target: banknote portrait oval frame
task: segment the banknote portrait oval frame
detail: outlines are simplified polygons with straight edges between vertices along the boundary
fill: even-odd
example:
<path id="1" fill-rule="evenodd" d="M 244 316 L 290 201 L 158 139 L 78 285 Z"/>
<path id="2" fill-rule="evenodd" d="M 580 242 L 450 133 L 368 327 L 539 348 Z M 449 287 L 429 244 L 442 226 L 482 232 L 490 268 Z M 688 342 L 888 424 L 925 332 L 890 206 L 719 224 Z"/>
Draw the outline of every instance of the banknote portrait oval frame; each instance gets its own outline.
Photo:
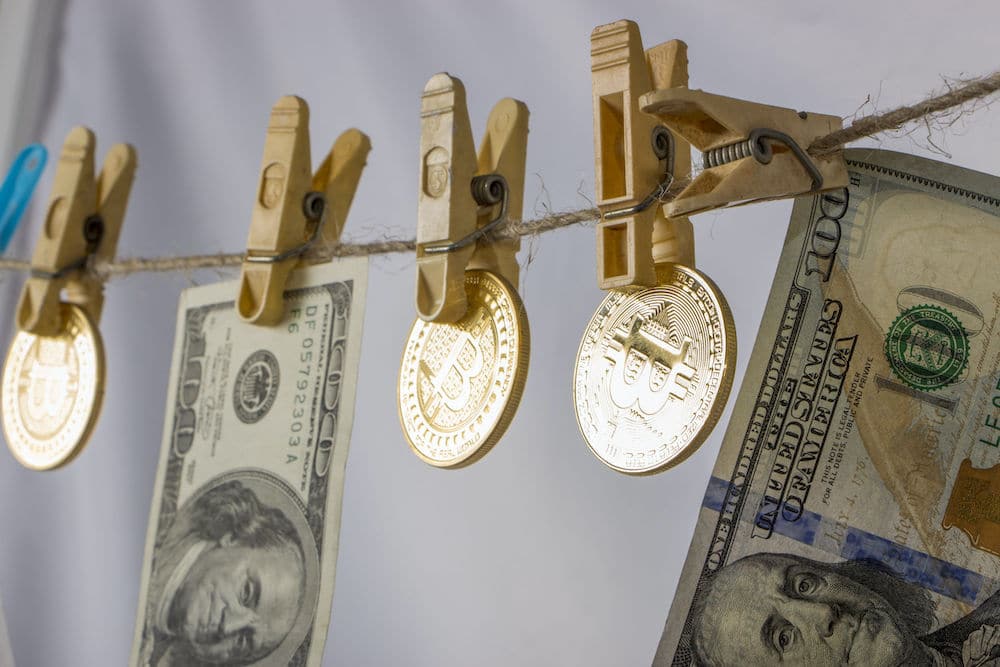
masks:
<path id="1" fill-rule="evenodd" d="M 251 665 L 262 667 L 266 665 L 288 664 L 299 650 L 302 643 L 311 630 L 317 612 L 320 584 L 320 560 L 315 537 L 309 525 L 305 508 L 288 485 L 282 480 L 262 469 L 248 468 L 228 472 L 208 480 L 180 506 L 176 517 L 164 537 L 164 543 L 169 543 L 191 528 L 190 512 L 198 500 L 224 484 L 237 481 L 254 493 L 261 505 L 281 511 L 293 525 L 301 544 L 305 574 L 301 605 L 291 629 L 281 642 L 273 651 Z"/>
<path id="2" fill-rule="evenodd" d="M 975 442 L 973 425 L 989 411 L 991 359 L 995 341 L 995 262 L 988 251 L 1000 232 L 999 178 L 912 156 L 865 148 L 844 151 L 850 175 L 850 210 L 840 219 L 842 243 L 836 255 L 819 263 L 811 245 L 820 212 L 816 197 L 797 199 L 756 342 L 700 511 L 699 519 L 653 663 L 657 667 L 693 664 L 694 619 L 705 616 L 705 598 L 719 574 L 750 553 L 783 553 L 842 566 L 849 561 L 895 572 L 936 603 L 923 629 L 934 648 L 946 646 L 955 662 L 969 663 L 964 647 L 982 627 L 1000 628 L 1000 598 L 992 577 L 994 558 L 983 537 L 998 524 L 978 515 L 988 512 L 997 470 L 991 441 Z M 887 361 L 886 337 L 892 323 L 905 311 L 934 304 L 955 315 L 969 341 L 966 369 L 938 392 L 914 390 L 897 376 Z M 819 426 L 811 491 L 781 531 L 761 520 L 767 512 L 778 518 L 790 491 L 785 474 L 806 450 L 797 447 L 789 469 L 775 445 L 794 419 L 788 397 L 808 382 L 809 355 L 815 349 L 826 365 L 815 386 L 827 397 L 812 403 L 800 426 Z M 921 331 L 914 354 L 925 344 L 941 345 L 930 358 L 911 357 L 931 369 L 947 365 L 943 334 L 924 339 Z M 774 587 L 729 596 L 734 620 L 744 611 L 740 604 Z M 988 664 L 987 653 L 973 654 L 974 664 Z M 791 446 L 806 444 L 792 433 Z M 817 410 L 823 401 L 834 411 Z"/>

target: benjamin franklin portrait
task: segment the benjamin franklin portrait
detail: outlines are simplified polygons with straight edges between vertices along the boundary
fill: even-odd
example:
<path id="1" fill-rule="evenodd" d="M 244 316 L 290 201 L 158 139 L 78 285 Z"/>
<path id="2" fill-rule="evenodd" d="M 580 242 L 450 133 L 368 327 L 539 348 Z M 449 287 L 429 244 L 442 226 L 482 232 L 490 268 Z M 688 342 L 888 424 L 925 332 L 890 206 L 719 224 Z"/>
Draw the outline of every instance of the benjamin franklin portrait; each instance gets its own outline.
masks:
<path id="1" fill-rule="evenodd" d="M 284 507 L 271 506 L 260 496 L 265 495 L 272 501 L 282 497 L 263 484 L 259 476 L 245 479 L 231 479 L 209 485 L 181 508 L 162 545 L 156 549 L 148 596 L 142 665 L 190 667 L 285 664 L 308 630 L 315 608 L 317 563 L 306 555 L 316 553 L 303 516 L 290 502 L 278 503 Z"/>
<path id="2" fill-rule="evenodd" d="M 960 666 L 993 667 L 1000 664 L 1000 594 L 995 593 L 968 615 L 944 627 L 936 627 L 935 604 L 924 589 L 901 579 L 877 562 L 861 560 L 829 564 L 794 555 L 761 553 L 747 556 L 720 569 L 692 608 L 693 627 L 691 646 L 695 665 L 718 667 L 785 664 L 817 666 L 833 665 L 898 666 Z"/>

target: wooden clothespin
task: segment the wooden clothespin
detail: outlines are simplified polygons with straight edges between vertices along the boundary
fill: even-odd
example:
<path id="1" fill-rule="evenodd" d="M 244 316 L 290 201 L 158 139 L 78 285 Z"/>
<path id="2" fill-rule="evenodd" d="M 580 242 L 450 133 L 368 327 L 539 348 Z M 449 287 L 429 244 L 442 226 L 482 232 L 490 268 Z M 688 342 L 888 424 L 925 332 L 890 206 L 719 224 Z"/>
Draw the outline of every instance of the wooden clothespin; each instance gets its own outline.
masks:
<path id="1" fill-rule="evenodd" d="M 477 160 L 462 81 L 445 73 L 432 76 L 424 88 L 421 113 L 421 163 L 417 241 L 417 281 L 416 304 L 419 317 L 428 322 L 454 322 L 464 315 L 467 307 L 464 274 L 466 269 L 486 269 L 504 277 L 516 290 L 519 274 L 516 253 L 521 246 L 518 239 L 486 240 L 488 234 L 508 218 L 520 219 L 522 211 L 529 113 L 525 103 L 509 98 L 501 99 L 491 111 Z"/>
<path id="2" fill-rule="evenodd" d="M 654 89 L 687 85 L 687 46 L 675 39 L 644 51 L 638 27 L 634 22 L 624 20 L 595 28 L 591 36 L 592 84 L 594 111 L 595 164 L 597 204 L 603 215 L 597 229 L 598 279 L 601 289 L 653 286 L 657 283 L 655 265 L 667 262 L 694 265 L 693 228 L 685 216 L 666 220 L 661 209 L 661 200 L 673 180 L 686 178 L 690 170 L 689 148 L 652 116 L 641 111 L 639 99 Z"/>
<path id="3" fill-rule="evenodd" d="M 106 156 L 99 178 L 95 179 L 95 136 L 88 128 L 77 127 L 72 129 L 65 140 L 56 170 L 46 219 L 32 259 L 31 274 L 24 286 L 17 310 L 17 324 L 21 330 L 41 336 L 56 336 L 62 331 L 63 323 L 59 305 L 61 300 L 81 306 L 96 326 L 99 321 L 103 305 L 103 282 L 85 270 L 88 260 L 111 261 L 114 257 L 137 163 L 136 152 L 129 144 L 115 144 Z"/>
<path id="4" fill-rule="evenodd" d="M 305 254 L 312 247 L 331 248 L 339 244 L 341 233 L 371 146 L 369 138 L 357 129 L 349 129 L 340 135 L 317 171 L 313 175 L 310 149 L 308 104 L 297 96 L 284 96 L 272 107 L 247 245 L 247 253 L 242 266 L 237 308 L 242 320 L 268 326 L 279 323 L 284 313 L 283 293 L 289 276 L 293 269 L 306 263 L 322 261 L 322 257 L 310 257 Z"/>
<path id="5" fill-rule="evenodd" d="M 849 180 L 842 152 L 813 158 L 805 150 L 814 140 L 842 128 L 842 119 L 835 116 L 801 112 L 707 93 L 703 91 L 674 88 L 649 92 L 641 98 L 641 110 L 656 116 L 671 129 L 704 153 L 704 170 L 664 208 L 668 216 L 689 215 L 717 208 L 759 201 L 777 199 L 844 187 Z"/>

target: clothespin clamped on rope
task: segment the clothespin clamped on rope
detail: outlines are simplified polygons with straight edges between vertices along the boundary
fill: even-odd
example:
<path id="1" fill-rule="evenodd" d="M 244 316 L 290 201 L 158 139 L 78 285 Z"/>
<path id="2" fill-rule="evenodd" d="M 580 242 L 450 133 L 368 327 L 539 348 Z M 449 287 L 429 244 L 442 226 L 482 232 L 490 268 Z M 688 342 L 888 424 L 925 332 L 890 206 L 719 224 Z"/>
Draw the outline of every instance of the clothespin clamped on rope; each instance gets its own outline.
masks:
<path id="1" fill-rule="evenodd" d="M 847 183 L 846 163 L 840 153 L 811 157 L 804 149 L 816 139 L 841 128 L 840 117 L 791 110 L 688 89 L 686 45 L 676 40 L 643 51 L 638 26 L 629 20 L 597 27 L 592 34 L 592 62 L 595 129 L 595 168 L 597 179 L 597 202 L 603 216 L 598 228 L 599 284 L 604 289 L 655 285 L 655 265 L 666 261 L 694 266 L 693 231 L 686 217 L 703 211 L 764 200 L 779 199 L 844 187 Z M 672 185 L 686 181 L 690 169 L 689 143 L 704 153 L 704 169 L 673 198 L 669 194 Z"/>
<path id="2" fill-rule="evenodd" d="M 652 116 L 641 111 L 640 98 L 654 89 L 687 86 L 687 46 L 675 39 L 644 51 L 637 24 L 631 21 L 619 21 L 595 28 L 591 36 L 592 85 L 594 110 L 595 168 L 597 203 L 603 217 L 597 227 L 598 285 L 605 290 L 657 285 L 655 266 L 667 262 L 694 266 L 694 241 L 692 223 L 684 216 L 667 219 L 660 208 L 672 183 L 687 178 L 690 171 L 690 148 Z"/>
<path id="3" fill-rule="evenodd" d="M 417 283 L 416 306 L 419 317 L 428 322 L 454 322 L 466 313 L 466 292 L 464 277 L 465 269 L 485 269 L 503 277 L 516 289 L 519 281 L 519 269 L 516 258 L 521 242 L 517 239 L 489 239 L 488 235 L 509 219 L 519 220 L 522 213 L 529 112 L 525 104 L 511 98 L 502 99 L 492 108 L 477 159 L 462 81 L 443 72 L 431 78 L 424 88 L 421 111 L 421 160 L 417 239 Z"/>
<path id="4" fill-rule="evenodd" d="M 283 293 L 290 273 L 297 267 L 323 260 L 307 255 L 311 249 L 332 248 L 339 244 L 341 233 L 371 147 L 370 139 L 358 129 L 349 129 L 340 135 L 317 171 L 313 174 L 310 150 L 308 104 L 297 96 L 284 96 L 272 108 L 245 257 L 242 266 L 237 308 L 241 318 L 248 322 L 268 326 L 279 323 L 284 313 Z"/>
<path id="5" fill-rule="evenodd" d="M 675 197 L 663 206 L 667 216 L 690 215 L 722 207 L 790 197 L 844 187 L 848 184 L 847 167 L 841 152 L 816 157 L 808 155 L 805 149 L 816 139 L 842 128 L 842 119 L 836 116 L 802 112 L 717 95 L 698 90 L 673 88 L 652 91 L 642 96 L 640 104 L 643 112 L 651 114 L 703 153 L 704 169 Z"/>
<path id="6" fill-rule="evenodd" d="M 43 145 L 35 143 L 23 148 L 15 159 L 8 173 L 0 187 L 0 253 L 5 252 L 30 200 L 47 160 L 47 152 Z"/>
<path id="7" fill-rule="evenodd" d="M 67 135 L 57 166 L 47 216 L 31 262 L 31 274 L 24 286 L 17 309 L 17 324 L 21 330 L 41 336 L 55 336 L 62 330 L 61 294 L 65 294 L 65 301 L 81 307 L 95 325 L 99 322 L 104 300 L 103 283 L 97 276 L 85 270 L 90 261 L 110 261 L 114 258 L 137 163 L 135 149 L 127 144 L 115 144 L 106 156 L 100 176 L 95 179 L 94 155 L 95 137 L 89 129 L 77 126 Z"/>
<path id="8" fill-rule="evenodd" d="M 517 291 L 519 272 L 516 256 L 520 240 L 490 236 L 510 219 L 521 219 L 529 116 L 526 104 L 510 98 L 501 99 L 491 111 L 477 159 L 462 82 L 443 72 L 432 77 L 424 88 L 421 104 L 420 181 L 418 210 L 416 307 L 419 318 L 412 325 L 403 354 L 397 393 L 401 427 L 412 450 L 424 463 L 443 468 L 460 468 L 481 459 L 502 436 L 514 416 L 526 381 L 530 344 L 528 317 Z"/>
<path id="9" fill-rule="evenodd" d="M 101 409 L 105 380 L 104 346 L 98 325 L 104 303 L 103 282 L 91 269 L 94 261 L 110 262 L 114 257 L 137 163 L 135 150 L 127 144 L 115 144 L 106 156 L 100 176 L 95 179 L 94 134 L 84 127 L 75 127 L 66 138 L 57 167 L 49 207 L 31 263 L 31 273 L 22 290 L 15 317 L 19 330 L 10 344 L 0 381 L 2 404 L 0 419 L 8 447 L 19 463 L 33 470 L 49 470 L 66 464 L 80 453 L 93 431 Z"/>
<path id="10" fill-rule="evenodd" d="M 655 92 L 687 91 L 687 47 L 676 39 L 644 51 L 637 24 L 627 20 L 596 27 L 591 34 L 591 50 L 597 203 L 603 217 L 598 226 L 598 275 L 600 288 L 610 291 L 585 329 L 574 371 L 574 404 L 581 433 L 594 455 L 609 467 L 628 474 L 650 474 L 679 463 L 701 445 L 722 412 L 732 384 L 736 350 L 736 327 L 723 293 L 708 276 L 696 270 L 692 224 L 683 213 L 665 208 L 675 181 L 686 182 L 690 169 L 690 148 L 682 135 L 644 111 L 641 101 Z"/>

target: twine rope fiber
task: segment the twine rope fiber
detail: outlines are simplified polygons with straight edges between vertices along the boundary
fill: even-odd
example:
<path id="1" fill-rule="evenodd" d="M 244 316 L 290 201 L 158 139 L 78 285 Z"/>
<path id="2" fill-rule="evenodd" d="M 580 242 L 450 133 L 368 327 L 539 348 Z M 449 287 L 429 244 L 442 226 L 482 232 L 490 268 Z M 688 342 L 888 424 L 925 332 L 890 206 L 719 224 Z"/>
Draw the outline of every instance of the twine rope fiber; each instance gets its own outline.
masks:
<path id="1" fill-rule="evenodd" d="M 806 150 L 813 157 L 832 153 L 849 143 L 882 133 L 897 130 L 910 123 L 948 111 L 972 101 L 982 99 L 1000 90 L 1000 70 L 989 75 L 964 81 L 960 85 L 949 87 L 946 93 L 931 96 L 914 104 L 855 119 L 848 127 L 816 139 Z M 238 268 L 246 255 L 241 252 L 152 258 L 129 258 L 90 265 L 86 268 L 102 281 L 142 272 L 178 272 L 206 269 Z M 594 222 L 600 220 L 600 211 L 593 207 L 567 212 L 552 213 L 529 221 L 508 220 L 502 228 L 490 235 L 493 240 L 510 239 L 536 235 L 570 226 Z M 363 256 L 416 251 L 415 239 L 388 239 L 369 243 L 341 244 L 331 247 L 314 247 L 302 256 L 306 260 L 320 261 L 336 257 Z M 28 272 L 31 268 L 30 262 L 22 259 L 0 258 L 0 272 Z M 667 195 L 676 195 L 690 180 L 678 180 L 673 183 Z"/>

